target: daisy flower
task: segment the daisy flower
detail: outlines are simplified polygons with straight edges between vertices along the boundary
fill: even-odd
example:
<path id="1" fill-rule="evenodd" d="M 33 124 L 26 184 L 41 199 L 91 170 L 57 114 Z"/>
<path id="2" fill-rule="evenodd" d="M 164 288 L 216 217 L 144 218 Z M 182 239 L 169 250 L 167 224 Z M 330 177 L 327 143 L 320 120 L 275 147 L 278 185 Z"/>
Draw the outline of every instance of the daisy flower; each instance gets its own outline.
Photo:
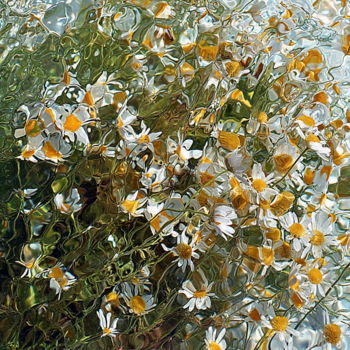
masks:
<path id="1" fill-rule="evenodd" d="M 230 152 L 234 151 L 242 146 L 241 138 L 235 133 L 229 131 L 225 131 L 224 129 L 225 125 L 221 122 L 219 122 L 216 127 L 214 131 L 212 132 L 211 136 L 216 138 L 217 140 L 217 146 L 221 146 L 222 147 L 226 150 Z"/>
<path id="2" fill-rule="evenodd" d="M 88 145 L 90 141 L 88 135 L 83 126 L 91 120 L 91 117 L 89 113 L 89 109 L 85 106 L 80 106 L 75 109 L 68 105 L 61 108 L 61 114 L 60 118 L 58 122 L 58 127 L 63 130 L 63 134 L 68 137 L 71 142 L 74 142 L 75 138 L 84 145 Z"/>
<path id="3" fill-rule="evenodd" d="M 314 345 L 320 347 L 325 350 L 340 349 L 347 349 L 349 343 L 350 331 L 348 322 L 349 320 L 348 316 L 348 312 L 341 307 L 342 311 L 339 310 L 339 303 L 335 302 L 328 305 L 337 316 L 337 319 L 331 319 L 330 314 L 325 310 L 318 316 L 320 319 L 320 324 L 317 335 L 314 340 Z"/>
<path id="4" fill-rule="evenodd" d="M 294 212 L 288 212 L 283 216 L 279 217 L 279 221 L 283 228 L 288 232 L 289 232 L 290 236 L 293 241 L 293 247 L 296 251 L 300 251 L 302 247 L 306 245 L 308 241 L 307 232 L 307 228 L 310 221 L 308 217 L 304 215 L 300 220 Z"/>
<path id="5" fill-rule="evenodd" d="M 337 324 L 333 323 L 329 323 L 324 326 L 323 333 L 323 338 L 327 349 L 332 349 L 334 345 L 336 348 L 341 348 L 341 343 L 342 331 L 341 327 Z"/>
<path id="6" fill-rule="evenodd" d="M 204 274 L 200 269 L 199 273 L 202 279 L 201 287 L 198 289 L 195 288 L 193 284 L 190 280 L 186 280 L 182 285 L 182 289 L 179 290 L 179 294 L 184 294 L 189 300 L 183 307 L 185 310 L 187 307 L 190 312 L 195 308 L 199 310 L 204 310 L 211 307 L 211 301 L 210 297 L 216 295 L 213 293 L 209 293 L 214 283 L 213 281 L 209 284 Z"/>
<path id="7" fill-rule="evenodd" d="M 51 162 L 57 163 L 61 161 L 69 156 L 72 150 L 72 148 L 69 142 L 65 141 L 61 133 L 55 132 L 54 134 L 50 134 L 50 136 L 44 140 L 41 146 L 35 154 L 36 158 L 43 160 L 53 161 Z"/>
<path id="8" fill-rule="evenodd" d="M 58 84 L 48 85 L 45 91 L 44 97 L 48 99 L 56 100 L 59 96 L 61 96 L 63 92 L 71 86 L 79 86 L 79 83 L 77 79 L 73 76 L 71 72 L 65 70 L 62 79 Z"/>
<path id="9" fill-rule="evenodd" d="M 290 171 L 298 155 L 297 156 L 296 148 L 293 146 L 287 141 L 278 146 L 273 156 L 274 164 L 275 164 L 275 168 L 279 173 L 284 174 L 289 171 Z"/>
<path id="10" fill-rule="evenodd" d="M 161 2 L 157 4 L 157 6 L 154 11 L 154 16 L 157 18 L 167 19 L 171 17 L 175 16 L 175 12 L 173 8 L 166 2 Z"/>
<path id="11" fill-rule="evenodd" d="M 286 349 L 289 342 L 292 336 L 298 336 L 299 332 L 294 329 L 289 324 L 296 321 L 296 319 L 290 319 L 285 316 L 276 316 L 275 312 L 272 309 L 268 319 L 264 317 L 263 321 L 264 325 L 272 331 L 272 333 L 276 335 L 279 341 L 282 345 L 282 349 Z"/>
<path id="12" fill-rule="evenodd" d="M 42 271 L 39 266 L 38 263 L 38 259 L 32 258 L 31 259 L 26 261 L 20 260 L 15 262 L 25 267 L 25 271 L 22 273 L 21 278 L 27 277 L 32 278 Z"/>
<path id="13" fill-rule="evenodd" d="M 217 334 L 217 330 L 210 326 L 206 332 L 206 337 L 205 342 L 208 350 L 225 350 L 227 346 L 225 341 L 224 338 L 226 331 L 225 327 L 220 331 L 218 335 Z"/>
<path id="14" fill-rule="evenodd" d="M 127 140 L 128 146 L 131 150 L 132 149 L 138 145 L 149 147 L 153 152 L 153 147 L 152 142 L 158 139 L 162 132 L 150 133 L 150 128 L 148 128 L 144 122 L 145 121 L 141 121 L 141 129 L 140 133 L 135 132 L 135 130 L 129 125 L 128 125 L 121 130 L 122 137 L 123 137 L 126 142 Z"/>
<path id="15" fill-rule="evenodd" d="M 190 150 L 193 143 L 192 139 L 183 140 L 183 136 L 178 131 L 178 143 L 168 137 L 167 142 L 167 151 L 169 155 L 169 161 L 171 164 L 178 163 L 182 163 L 187 164 L 189 159 L 196 159 L 200 158 L 202 154 L 202 150 Z"/>
<path id="16" fill-rule="evenodd" d="M 118 114 L 116 122 L 116 125 L 118 129 L 122 129 L 128 126 L 132 123 L 137 120 L 137 117 L 128 111 L 129 110 L 125 108 Z"/>
<path id="17" fill-rule="evenodd" d="M 135 293 L 139 294 L 144 292 L 145 291 L 150 292 L 150 288 L 153 284 L 149 281 L 150 273 L 151 275 L 150 269 L 146 266 L 140 270 L 138 274 L 137 274 L 130 280 L 134 288 L 135 292 Z"/>
<path id="18" fill-rule="evenodd" d="M 174 219 L 174 217 L 168 215 L 164 208 L 164 203 L 156 203 L 153 199 L 149 199 L 144 214 L 147 220 L 149 221 L 151 230 L 153 234 L 157 234 L 161 231 L 165 235 L 171 234 L 173 231 L 173 224 L 166 224 L 170 221 Z"/>
<path id="19" fill-rule="evenodd" d="M 235 231 L 232 227 L 232 220 L 236 219 L 238 217 L 237 216 L 234 209 L 228 206 L 223 205 L 217 206 L 214 211 L 213 218 L 213 225 L 217 233 L 222 236 L 225 240 L 227 240 L 227 236 L 232 237 Z"/>
<path id="20" fill-rule="evenodd" d="M 345 339 L 350 337 L 350 333 L 349 326 L 344 322 L 341 323 L 341 316 L 337 323 L 331 323 L 327 314 L 327 322 L 324 326 L 323 331 L 319 337 L 321 342 L 323 342 L 325 346 L 325 350 L 331 350 L 335 348 L 340 349 L 346 349 L 348 344 L 349 339 Z"/>
<path id="21" fill-rule="evenodd" d="M 271 312 L 271 306 L 266 303 L 266 302 L 259 301 L 255 301 L 253 302 L 248 302 L 246 307 L 242 310 L 242 314 L 246 317 L 244 317 L 245 321 L 252 323 L 254 327 L 255 328 L 262 324 L 262 320 L 263 320 L 265 316 L 264 315 Z"/>
<path id="22" fill-rule="evenodd" d="M 313 133 L 309 133 L 305 138 L 305 140 L 310 149 L 314 150 L 320 157 L 328 161 L 330 153 L 330 149 L 329 148 L 325 146 L 325 141 L 321 141 L 321 140 L 317 135 Z"/>
<path id="23" fill-rule="evenodd" d="M 251 159 L 242 147 L 233 151 L 229 153 L 225 157 L 229 166 L 228 167 L 229 170 L 236 174 L 242 174 L 246 172 L 249 168 L 251 163 Z"/>
<path id="24" fill-rule="evenodd" d="M 146 203 L 147 199 L 142 192 L 138 191 L 128 195 L 124 201 L 122 201 L 120 205 L 123 212 L 127 213 L 131 216 L 137 217 L 138 216 L 142 216 L 145 209 L 141 207 Z"/>
<path id="25" fill-rule="evenodd" d="M 157 164 L 153 164 L 147 169 L 145 169 L 145 171 L 142 175 L 142 179 L 141 177 L 140 181 L 144 187 L 152 191 L 153 192 L 158 192 L 162 190 L 162 184 L 166 179 L 166 170 L 164 166 L 161 166 Z"/>
<path id="26" fill-rule="evenodd" d="M 114 320 L 110 320 L 112 315 L 109 311 L 106 316 L 101 309 L 97 310 L 97 315 L 99 319 L 101 328 L 103 333 L 101 336 L 102 337 L 106 336 L 115 337 L 118 332 L 116 328 L 117 324 L 119 320 L 120 319 L 116 318 Z"/>
<path id="27" fill-rule="evenodd" d="M 58 295 L 58 298 L 60 298 L 62 291 L 66 291 L 67 290 L 76 282 L 76 277 L 75 279 L 74 275 L 67 271 L 63 264 L 58 264 L 50 269 L 46 274 L 49 279 L 50 277 L 50 288 L 54 289 Z"/>
<path id="28" fill-rule="evenodd" d="M 149 294 L 147 295 L 139 295 L 138 292 L 138 288 L 132 288 L 129 284 L 125 284 L 123 290 L 124 288 L 124 291 L 121 295 L 128 306 L 129 308 L 129 312 L 138 315 L 138 316 L 146 314 L 152 310 L 156 305 L 154 302 L 153 296 Z"/>
<path id="29" fill-rule="evenodd" d="M 326 290 L 330 287 L 330 283 L 325 280 L 329 280 L 330 279 L 326 277 L 330 273 L 330 269 L 323 273 L 320 268 L 313 264 L 307 270 L 303 277 L 307 279 L 306 283 L 308 292 L 309 295 L 312 300 L 318 295 L 322 297 L 326 296 L 325 295 Z"/>
<path id="30" fill-rule="evenodd" d="M 103 296 L 102 300 L 102 304 L 105 309 L 109 312 L 117 308 L 120 308 L 121 310 L 125 310 L 124 309 L 121 304 L 121 297 L 120 292 L 118 286 L 114 287 L 112 291 Z"/>
<path id="31" fill-rule="evenodd" d="M 115 83 L 115 78 L 114 74 L 108 75 L 105 70 L 94 84 L 89 84 L 86 86 L 86 90 L 79 99 L 79 102 L 85 104 L 91 108 L 99 108 L 112 103 L 113 101 L 113 94 L 109 90 L 108 85 Z"/>
<path id="32" fill-rule="evenodd" d="M 177 236 L 177 245 L 173 248 L 169 248 L 162 244 L 163 249 L 166 251 L 171 251 L 178 257 L 177 262 L 178 260 L 178 268 L 179 266 L 184 273 L 188 265 L 193 272 L 194 270 L 194 265 L 191 258 L 197 259 L 199 258 L 199 254 L 195 252 L 196 248 L 194 245 L 195 241 L 193 240 L 189 245 L 189 239 L 185 234 L 187 227 L 181 234 Z"/>
<path id="33" fill-rule="evenodd" d="M 270 189 L 268 185 L 274 181 L 274 175 L 272 172 L 270 175 L 266 176 L 262 170 L 262 168 L 261 164 L 254 164 L 253 167 L 252 172 L 252 176 L 251 185 L 257 194 L 258 198 L 268 199 L 272 196 L 278 194 L 278 191 L 271 188 Z"/>
<path id="34" fill-rule="evenodd" d="M 64 196 L 63 194 L 57 194 L 54 198 L 54 202 L 58 210 L 62 213 L 66 214 L 70 214 L 76 212 L 80 210 L 82 205 L 79 203 L 80 199 L 80 196 L 77 189 L 75 187 L 68 196 Z"/>
<path id="35" fill-rule="evenodd" d="M 309 232 L 310 230 L 309 241 L 307 244 L 305 249 L 312 252 L 313 256 L 316 258 L 320 258 L 323 254 L 323 250 L 327 250 L 330 245 L 337 245 L 336 238 L 332 235 L 333 231 L 333 225 L 330 218 L 327 213 L 321 211 L 312 214 L 311 222 L 308 227 Z"/>
<path id="36" fill-rule="evenodd" d="M 38 161 L 35 157 L 36 153 L 38 149 L 37 147 L 27 144 L 24 148 L 22 148 L 21 154 L 18 156 L 17 157 L 18 159 L 30 161 L 35 163 Z"/>
<path id="37" fill-rule="evenodd" d="M 21 255 L 21 259 L 15 262 L 25 267 L 25 271 L 22 273 L 21 278 L 26 277 L 32 278 L 37 276 L 41 274 L 43 270 L 40 268 L 39 264 L 41 253 L 41 249 L 40 244 L 36 243 L 32 243 L 30 244 L 26 244 L 22 249 Z"/>

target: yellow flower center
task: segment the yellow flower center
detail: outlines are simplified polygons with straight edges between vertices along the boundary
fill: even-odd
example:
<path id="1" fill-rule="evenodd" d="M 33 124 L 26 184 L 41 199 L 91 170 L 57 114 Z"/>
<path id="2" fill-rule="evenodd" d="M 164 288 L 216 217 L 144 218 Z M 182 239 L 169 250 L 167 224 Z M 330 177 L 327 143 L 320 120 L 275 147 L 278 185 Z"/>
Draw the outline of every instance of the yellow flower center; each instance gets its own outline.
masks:
<path id="1" fill-rule="evenodd" d="M 42 149 L 46 157 L 53 159 L 60 159 L 62 158 L 62 154 L 54 148 L 54 147 L 50 141 L 46 141 L 43 146 Z"/>
<path id="2" fill-rule="evenodd" d="M 346 246 L 348 243 L 350 239 L 350 235 L 349 234 L 345 234 L 343 235 L 339 235 L 337 238 L 337 239 L 342 246 Z"/>
<path id="3" fill-rule="evenodd" d="M 314 269 L 309 270 L 308 274 L 308 278 L 312 284 L 320 284 L 322 282 L 323 278 L 322 272 L 317 268 L 312 268 Z"/>
<path id="4" fill-rule="evenodd" d="M 149 143 L 150 141 L 150 137 L 148 135 L 144 135 L 140 137 L 139 137 L 137 141 L 137 142 L 141 144 L 142 143 Z"/>
<path id="5" fill-rule="evenodd" d="M 270 322 L 272 327 L 274 331 L 284 331 L 287 329 L 288 325 L 288 321 L 287 317 L 281 316 L 275 316 Z"/>
<path id="6" fill-rule="evenodd" d="M 282 215 L 289 210 L 289 209 L 293 204 L 295 197 L 292 192 L 284 191 L 277 196 L 270 205 L 272 213 L 277 216 L 281 216 Z"/>
<path id="7" fill-rule="evenodd" d="M 108 293 L 106 297 L 106 301 L 111 303 L 115 305 L 119 305 L 120 303 L 118 294 L 114 291 L 113 291 L 109 293 Z"/>
<path id="8" fill-rule="evenodd" d="M 215 176 L 207 172 L 202 172 L 200 175 L 200 182 L 203 186 L 207 184 L 215 178 Z"/>
<path id="9" fill-rule="evenodd" d="M 266 182 L 264 180 L 260 179 L 255 179 L 252 183 L 253 188 L 258 192 L 263 192 L 267 186 Z"/>
<path id="10" fill-rule="evenodd" d="M 258 116 L 258 122 L 261 123 L 266 123 L 268 119 L 268 117 L 266 113 L 264 112 L 260 112 Z"/>
<path id="11" fill-rule="evenodd" d="M 241 145 L 240 139 L 238 135 L 234 133 L 223 131 L 219 131 L 218 136 L 218 142 L 219 140 L 221 146 L 227 150 L 230 151 L 232 151 L 240 147 Z"/>
<path id="12" fill-rule="evenodd" d="M 231 195 L 232 204 L 236 210 L 243 210 L 249 203 L 249 196 L 248 192 L 244 190 L 239 187 L 238 189 L 235 189 Z"/>
<path id="13" fill-rule="evenodd" d="M 24 262 L 24 266 L 28 269 L 30 269 L 34 268 L 35 264 L 35 259 L 31 259 L 31 260 L 25 263 Z"/>
<path id="14" fill-rule="evenodd" d="M 216 58 L 219 50 L 219 46 L 215 45 L 216 46 L 211 46 L 203 45 L 206 43 L 202 39 L 198 46 L 199 50 L 199 56 L 201 56 L 204 60 L 209 61 L 214 61 Z"/>
<path id="15" fill-rule="evenodd" d="M 303 300 L 298 294 L 299 293 L 292 292 L 291 297 L 291 299 L 295 307 L 298 308 L 302 307 L 304 305 L 304 301 Z"/>
<path id="16" fill-rule="evenodd" d="M 62 270 L 60 269 L 62 268 L 57 267 L 53 267 L 51 270 L 51 271 L 48 276 L 49 278 L 60 279 L 64 278 L 64 274 Z"/>
<path id="17" fill-rule="evenodd" d="M 306 125 L 312 127 L 315 125 L 315 122 L 313 118 L 309 116 L 304 115 L 299 117 L 296 119 L 301 121 Z"/>
<path id="18" fill-rule="evenodd" d="M 325 238 L 323 233 L 317 230 L 313 230 L 314 235 L 311 237 L 310 242 L 312 245 L 319 246 L 323 245 L 325 241 Z"/>
<path id="19" fill-rule="evenodd" d="M 22 151 L 21 156 L 25 159 L 27 159 L 34 155 L 35 151 L 36 151 L 35 149 L 31 150 L 26 149 Z"/>
<path id="20" fill-rule="evenodd" d="M 268 228 L 266 233 L 266 237 L 267 239 L 271 239 L 272 241 L 276 241 L 280 240 L 281 236 L 281 233 L 279 229 L 277 228 Z"/>
<path id="21" fill-rule="evenodd" d="M 129 303 L 130 307 L 134 313 L 139 314 L 143 313 L 144 312 L 146 308 L 146 304 L 143 298 L 139 296 L 136 296 L 131 298 Z"/>
<path id="22" fill-rule="evenodd" d="M 306 138 L 305 140 L 308 142 L 320 143 L 320 139 L 315 135 L 313 134 L 309 134 Z"/>
<path id="23" fill-rule="evenodd" d="M 68 279 L 67 279 L 63 277 L 62 279 L 58 279 L 57 281 L 61 288 L 63 288 L 68 285 Z"/>
<path id="24" fill-rule="evenodd" d="M 305 234 L 305 230 L 303 226 L 299 223 L 295 223 L 291 225 L 288 230 L 292 235 L 295 238 L 300 238 L 304 236 Z"/>
<path id="25" fill-rule="evenodd" d="M 183 259 L 187 259 L 191 258 L 192 254 L 192 248 L 190 245 L 183 243 L 179 243 L 176 247 L 176 251 L 179 257 Z"/>
<path id="26" fill-rule="evenodd" d="M 108 328 L 104 328 L 103 331 L 103 333 L 107 335 L 111 333 L 111 330 Z"/>
<path id="27" fill-rule="evenodd" d="M 204 298 L 207 294 L 208 293 L 204 290 L 199 290 L 201 291 L 197 291 L 193 293 L 194 297 L 197 298 Z"/>
<path id="28" fill-rule="evenodd" d="M 232 77 L 236 76 L 237 74 L 240 70 L 240 66 L 241 66 L 239 62 L 234 61 L 230 61 L 225 64 L 225 68 L 229 76 Z"/>
<path id="29" fill-rule="evenodd" d="M 253 321 L 258 322 L 262 319 L 261 318 L 259 311 L 255 308 L 251 310 L 248 315 L 249 315 L 249 316 Z"/>
<path id="30" fill-rule="evenodd" d="M 222 350 L 221 346 L 216 342 L 214 341 L 210 341 L 209 344 L 208 350 Z"/>
<path id="31" fill-rule="evenodd" d="M 80 128 L 82 124 L 83 124 L 81 120 L 73 114 L 70 114 L 66 119 L 64 125 L 64 129 L 68 131 L 75 132 Z"/>
<path id="32" fill-rule="evenodd" d="M 340 341 L 341 335 L 341 329 L 338 325 L 334 324 L 329 324 L 324 327 L 324 335 L 326 342 L 331 343 L 329 344 L 335 345 Z"/>
<path id="33" fill-rule="evenodd" d="M 315 174 L 315 170 L 313 170 L 309 168 L 307 168 L 304 174 L 304 181 L 307 185 L 311 185 L 313 182 L 313 181 Z"/>
<path id="34" fill-rule="evenodd" d="M 139 201 L 137 200 L 126 200 L 121 203 L 121 204 L 126 211 L 130 213 L 135 213 L 139 206 Z"/>
<path id="35" fill-rule="evenodd" d="M 94 99 L 90 91 L 89 91 L 87 92 L 86 93 L 84 97 L 83 102 L 84 103 L 85 103 L 89 105 L 89 106 L 93 106 L 95 102 L 94 103 Z"/>
<path id="36" fill-rule="evenodd" d="M 276 156 L 274 156 L 274 158 L 275 164 L 278 171 L 283 173 L 287 171 L 292 166 L 294 161 L 293 157 L 289 154 L 280 154 Z"/>

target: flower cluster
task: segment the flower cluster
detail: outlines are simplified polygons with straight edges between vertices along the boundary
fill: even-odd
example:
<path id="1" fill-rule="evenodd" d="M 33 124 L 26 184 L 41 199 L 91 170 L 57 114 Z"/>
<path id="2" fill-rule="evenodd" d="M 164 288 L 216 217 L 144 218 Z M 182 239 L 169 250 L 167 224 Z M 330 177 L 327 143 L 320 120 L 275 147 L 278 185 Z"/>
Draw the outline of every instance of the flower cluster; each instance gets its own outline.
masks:
<path id="1" fill-rule="evenodd" d="M 124 348 L 132 348 L 142 334 L 144 350 L 152 348 L 146 337 L 153 336 L 156 344 L 188 349 L 205 347 L 209 350 L 242 349 L 318 349 L 349 346 L 349 300 L 347 275 L 350 270 L 350 218 L 349 214 L 350 118 L 348 81 L 350 58 L 349 5 L 345 0 L 328 3 L 305 1 L 253 1 L 246 5 L 237 1 L 220 0 L 212 4 L 194 6 L 185 1 L 176 2 L 129 0 L 125 6 L 102 6 L 94 12 L 94 28 L 100 35 L 95 41 L 118 40 L 123 50 L 108 51 L 115 63 L 114 69 L 106 68 L 86 80 L 82 72 L 83 62 L 79 60 L 67 65 L 58 83 L 45 83 L 40 102 L 19 106 L 17 117 L 23 124 L 14 132 L 21 149 L 18 159 L 22 162 L 45 164 L 56 178 L 51 184 L 52 200 L 40 201 L 41 219 L 17 263 L 25 267 L 20 276 L 34 285 L 45 280 L 57 299 L 74 301 L 82 315 L 84 306 L 100 321 L 99 341 L 110 342 Z M 39 191 L 22 188 L 24 203 L 20 212 L 32 225 Z M 97 56 L 105 49 L 102 44 L 88 55 Z M 90 249 L 98 262 L 91 262 L 85 255 Z M 168 322 L 176 324 L 171 331 Z M 54 240 L 58 231 L 62 238 Z M 35 245 L 43 237 L 43 244 Z"/>

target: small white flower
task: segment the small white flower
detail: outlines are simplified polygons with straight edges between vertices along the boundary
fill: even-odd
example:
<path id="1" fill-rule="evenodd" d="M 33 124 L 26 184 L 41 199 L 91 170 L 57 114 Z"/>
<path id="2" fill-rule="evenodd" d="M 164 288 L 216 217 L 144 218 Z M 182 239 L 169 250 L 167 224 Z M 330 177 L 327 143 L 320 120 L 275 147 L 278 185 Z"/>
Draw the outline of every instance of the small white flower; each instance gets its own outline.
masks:
<path id="1" fill-rule="evenodd" d="M 145 170 L 140 181 L 144 186 L 146 188 L 152 191 L 153 192 L 158 192 L 162 190 L 162 184 L 166 179 L 166 170 L 164 166 L 161 166 L 156 164 L 152 164 L 149 168 Z"/>
<path id="2" fill-rule="evenodd" d="M 122 129 L 128 126 L 132 123 L 137 120 L 137 117 L 129 112 L 128 109 L 124 109 L 118 114 L 116 123 L 118 129 Z"/>
<path id="3" fill-rule="evenodd" d="M 180 163 L 187 164 L 189 159 L 196 159 L 200 158 L 202 154 L 202 150 L 189 150 L 193 143 L 193 140 L 189 139 L 183 141 L 183 136 L 178 131 L 178 142 L 176 142 L 170 138 L 167 139 L 167 150 L 169 154 L 169 161 L 171 164 Z"/>
<path id="4" fill-rule="evenodd" d="M 101 337 L 106 336 L 115 337 L 118 332 L 116 328 L 117 324 L 119 320 L 120 319 L 116 318 L 112 321 L 111 318 L 112 314 L 109 312 L 106 316 L 100 308 L 97 312 L 98 317 L 100 321 L 100 326 L 102 329 L 103 335 L 102 333 Z"/>
<path id="5" fill-rule="evenodd" d="M 274 153 L 273 158 L 275 166 L 275 170 L 276 169 L 278 173 L 283 174 L 288 173 L 286 172 L 292 173 L 293 170 L 299 166 L 298 164 L 294 165 L 294 163 L 298 156 L 297 152 L 295 147 L 290 144 L 288 140 L 284 140 L 284 142 L 279 145 Z"/>
<path id="6" fill-rule="evenodd" d="M 139 289 L 133 285 L 133 289 L 129 284 L 123 284 L 124 291 L 121 295 L 129 308 L 129 312 L 140 316 L 145 314 L 151 311 L 156 305 L 154 302 L 154 298 L 151 294 L 143 295 L 139 295 Z"/>
<path id="7" fill-rule="evenodd" d="M 206 337 L 205 342 L 208 350 L 225 350 L 227 346 L 225 341 L 224 338 L 226 331 L 225 327 L 222 329 L 218 335 L 217 334 L 217 330 L 212 327 L 208 327 L 210 328 L 206 331 Z"/>
<path id="8" fill-rule="evenodd" d="M 127 213 L 132 216 L 136 217 L 138 216 L 142 216 L 145 209 L 143 207 L 147 200 L 144 196 L 142 192 L 137 191 L 133 193 L 128 195 L 124 201 L 122 201 L 120 205 L 123 212 Z"/>
<path id="9" fill-rule="evenodd" d="M 150 128 L 148 128 L 144 122 L 143 120 L 141 123 L 141 129 L 140 133 L 136 133 L 134 129 L 129 125 L 128 125 L 122 130 L 122 135 L 124 139 L 128 142 L 129 146 L 129 148 L 133 149 L 136 145 L 145 145 L 151 147 L 151 150 L 153 150 L 152 142 L 158 139 L 162 132 L 150 133 Z"/>
<path id="10" fill-rule="evenodd" d="M 209 283 L 204 274 L 201 270 L 199 270 L 202 280 L 201 287 L 198 289 L 195 288 L 191 281 L 187 280 L 182 284 L 182 289 L 178 293 L 183 294 L 190 299 L 182 308 L 188 308 L 189 311 L 193 311 L 195 307 L 199 310 L 204 310 L 211 307 L 211 301 L 210 297 L 216 295 L 213 293 L 209 293 L 212 287 L 214 282 Z"/>
<path id="11" fill-rule="evenodd" d="M 325 271 L 327 272 L 321 271 L 321 269 L 314 265 L 307 269 L 306 273 L 302 276 L 307 279 L 306 284 L 307 291 L 311 300 L 315 299 L 317 295 L 324 297 L 327 290 L 330 286 L 331 284 L 327 281 L 330 279 L 326 276 L 331 272 L 328 270 Z"/>
<path id="12" fill-rule="evenodd" d="M 83 126 L 88 123 L 91 119 L 88 108 L 84 106 L 80 106 L 74 109 L 70 105 L 66 105 L 60 109 L 61 114 L 60 118 L 57 123 L 58 127 L 62 130 L 64 135 L 69 138 L 70 142 L 74 142 L 76 137 L 78 142 L 80 142 L 85 145 L 88 145 L 90 141 L 88 135 Z"/>
<path id="13" fill-rule="evenodd" d="M 222 236 L 225 240 L 227 240 L 227 236 L 232 237 L 235 231 L 232 227 L 232 220 L 236 219 L 238 217 L 237 216 L 234 209 L 228 206 L 222 205 L 215 208 L 213 216 L 213 224 L 215 229 L 218 234 Z"/>
<path id="14" fill-rule="evenodd" d="M 171 251 L 178 256 L 178 267 L 182 267 L 181 268 L 183 272 L 185 271 L 187 266 L 189 266 L 192 272 L 194 269 L 194 265 L 191 259 L 193 258 L 197 259 L 199 258 L 199 254 L 195 252 L 196 248 L 194 245 L 195 243 L 194 239 L 189 245 L 189 239 L 186 235 L 185 233 L 187 229 L 186 227 L 185 229 L 182 233 L 182 234 L 177 236 L 177 243 L 176 247 L 172 248 L 169 248 L 162 244 L 163 249 L 166 251 Z"/>
<path id="15" fill-rule="evenodd" d="M 79 211 L 80 210 L 82 205 L 79 203 L 80 199 L 80 196 L 77 189 L 73 188 L 70 194 L 66 197 L 62 194 L 58 194 L 54 197 L 54 201 L 57 208 L 61 213 L 68 214 Z"/>
<path id="16" fill-rule="evenodd" d="M 60 263 L 52 268 L 44 274 L 45 274 L 47 278 L 50 278 L 50 288 L 54 289 L 58 295 L 58 298 L 60 298 L 62 291 L 66 291 L 67 290 L 76 282 L 76 277 L 75 279 L 74 275 L 67 271 L 65 267 Z"/>
<path id="17" fill-rule="evenodd" d="M 300 251 L 308 242 L 307 228 L 310 221 L 308 217 L 304 215 L 300 220 L 294 212 L 288 212 L 283 216 L 279 218 L 280 223 L 285 230 L 289 232 L 293 241 L 293 247 L 296 251 Z"/>
<path id="18" fill-rule="evenodd" d="M 333 236 L 333 225 L 330 218 L 327 213 L 321 211 L 312 214 L 311 222 L 308 227 L 309 232 L 310 230 L 309 241 L 307 244 L 305 249 L 312 252 L 313 256 L 316 258 L 320 258 L 323 254 L 323 250 L 329 250 L 329 246 L 333 245 L 337 245 L 337 242 L 335 236 Z"/>
<path id="19" fill-rule="evenodd" d="M 263 317 L 263 322 L 264 326 L 272 330 L 276 334 L 278 339 L 282 346 L 281 349 L 287 349 L 287 345 L 291 340 L 291 335 L 298 336 L 299 332 L 294 329 L 289 324 L 296 321 L 296 319 L 289 319 L 285 316 L 276 316 L 273 309 L 269 316 L 269 319 Z"/>
<path id="20" fill-rule="evenodd" d="M 316 135 L 312 133 L 309 133 L 305 138 L 305 140 L 310 148 L 311 149 L 315 151 L 320 157 L 326 160 L 330 159 L 329 158 L 330 153 L 330 149 L 329 148 L 325 146 L 325 141 L 321 141 L 321 139 Z"/>
<path id="21" fill-rule="evenodd" d="M 278 193 L 278 191 L 271 188 L 270 189 L 268 185 L 274 181 L 274 175 L 273 173 L 267 176 L 266 176 L 262 170 L 262 168 L 261 164 L 255 164 L 253 165 L 252 174 L 252 179 L 251 184 L 256 193 L 258 198 L 258 202 L 259 202 L 259 198 L 262 198 L 268 200 L 271 196 L 279 194 Z"/>

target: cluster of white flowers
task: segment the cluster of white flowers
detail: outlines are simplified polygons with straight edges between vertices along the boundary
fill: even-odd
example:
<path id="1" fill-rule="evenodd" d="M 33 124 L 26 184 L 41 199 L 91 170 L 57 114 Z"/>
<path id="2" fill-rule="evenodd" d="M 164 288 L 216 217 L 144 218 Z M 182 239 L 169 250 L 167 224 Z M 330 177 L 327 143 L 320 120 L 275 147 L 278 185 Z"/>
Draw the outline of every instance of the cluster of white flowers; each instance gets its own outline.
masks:
<path id="1" fill-rule="evenodd" d="M 182 104 L 188 107 L 187 120 L 164 126 L 142 116 L 142 107 L 135 107 L 133 85 L 126 86 L 118 74 L 105 72 L 94 82 L 81 87 L 76 76 L 67 69 L 60 83 L 50 87 L 50 96 L 34 106 L 22 106 L 19 111 L 25 115 L 25 125 L 15 132 L 24 144 L 19 159 L 33 162 L 46 161 L 58 168 L 77 151 L 86 159 L 97 156 L 104 160 L 113 160 L 113 171 L 123 183 L 123 189 L 110 193 L 119 216 L 126 222 L 147 227 L 142 239 L 158 258 L 140 269 L 139 274 L 108 287 L 101 297 L 98 315 L 103 336 L 115 337 L 120 331 L 118 321 L 128 317 L 143 317 L 161 310 L 168 301 L 181 308 L 186 318 L 185 336 L 180 345 L 185 349 L 195 331 L 202 332 L 202 343 L 210 350 L 241 349 L 264 349 L 270 343 L 278 349 L 320 349 L 335 346 L 345 349 L 350 318 L 347 281 L 342 281 L 350 268 L 350 224 L 348 190 L 343 192 L 344 174 L 350 167 L 350 115 L 347 83 L 339 70 L 329 68 L 338 65 L 349 66 L 349 6 L 345 0 L 326 4 L 324 11 L 317 3 L 283 2 L 256 1 L 239 15 L 235 15 L 233 1 L 219 1 L 226 10 L 221 20 L 206 8 L 194 6 L 185 19 L 183 32 L 174 34 L 170 25 L 152 24 L 144 34 L 141 51 L 125 64 L 135 73 L 148 101 L 156 101 L 167 85 L 179 80 L 184 91 L 198 78 L 201 86 L 194 94 L 209 101 L 207 105 L 196 104 L 193 96 L 179 93 L 176 97 L 180 115 Z M 45 276 L 59 296 L 79 281 L 60 264 L 42 272 L 34 260 L 19 262 L 27 268 L 21 277 Z M 76 187 L 65 193 L 55 193 L 54 204 L 61 215 L 75 215 L 84 207 Z M 167 2 L 134 1 L 133 6 L 140 7 L 157 21 L 174 19 L 176 8 Z M 135 46 L 133 27 L 124 32 L 131 15 L 129 7 L 124 13 L 105 13 L 117 29 L 124 30 L 122 41 L 132 50 Z M 112 108 L 110 130 L 115 136 L 94 142 L 94 132 L 103 128 L 101 115 L 106 108 Z M 330 30 L 339 41 L 320 45 L 323 30 Z M 156 67 L 152 60 L 159 62 L 166 68 L 150 77 L 150 70 Z M 75 99 L 75 104 L 59 104 L 62 94 Z M 311 17 L 321 32 L 312 31 L 303 42 L 306 32 L 311 29 Z M 206 69 L 207 77 L 200 77 L 200 69 Z M 175 59 L 176 50 L 182 50 L 180 57 Z M 113 235 L 104 237 L 115 243 Z M 114 243 L 116 261 L 119 252 Z"/>

